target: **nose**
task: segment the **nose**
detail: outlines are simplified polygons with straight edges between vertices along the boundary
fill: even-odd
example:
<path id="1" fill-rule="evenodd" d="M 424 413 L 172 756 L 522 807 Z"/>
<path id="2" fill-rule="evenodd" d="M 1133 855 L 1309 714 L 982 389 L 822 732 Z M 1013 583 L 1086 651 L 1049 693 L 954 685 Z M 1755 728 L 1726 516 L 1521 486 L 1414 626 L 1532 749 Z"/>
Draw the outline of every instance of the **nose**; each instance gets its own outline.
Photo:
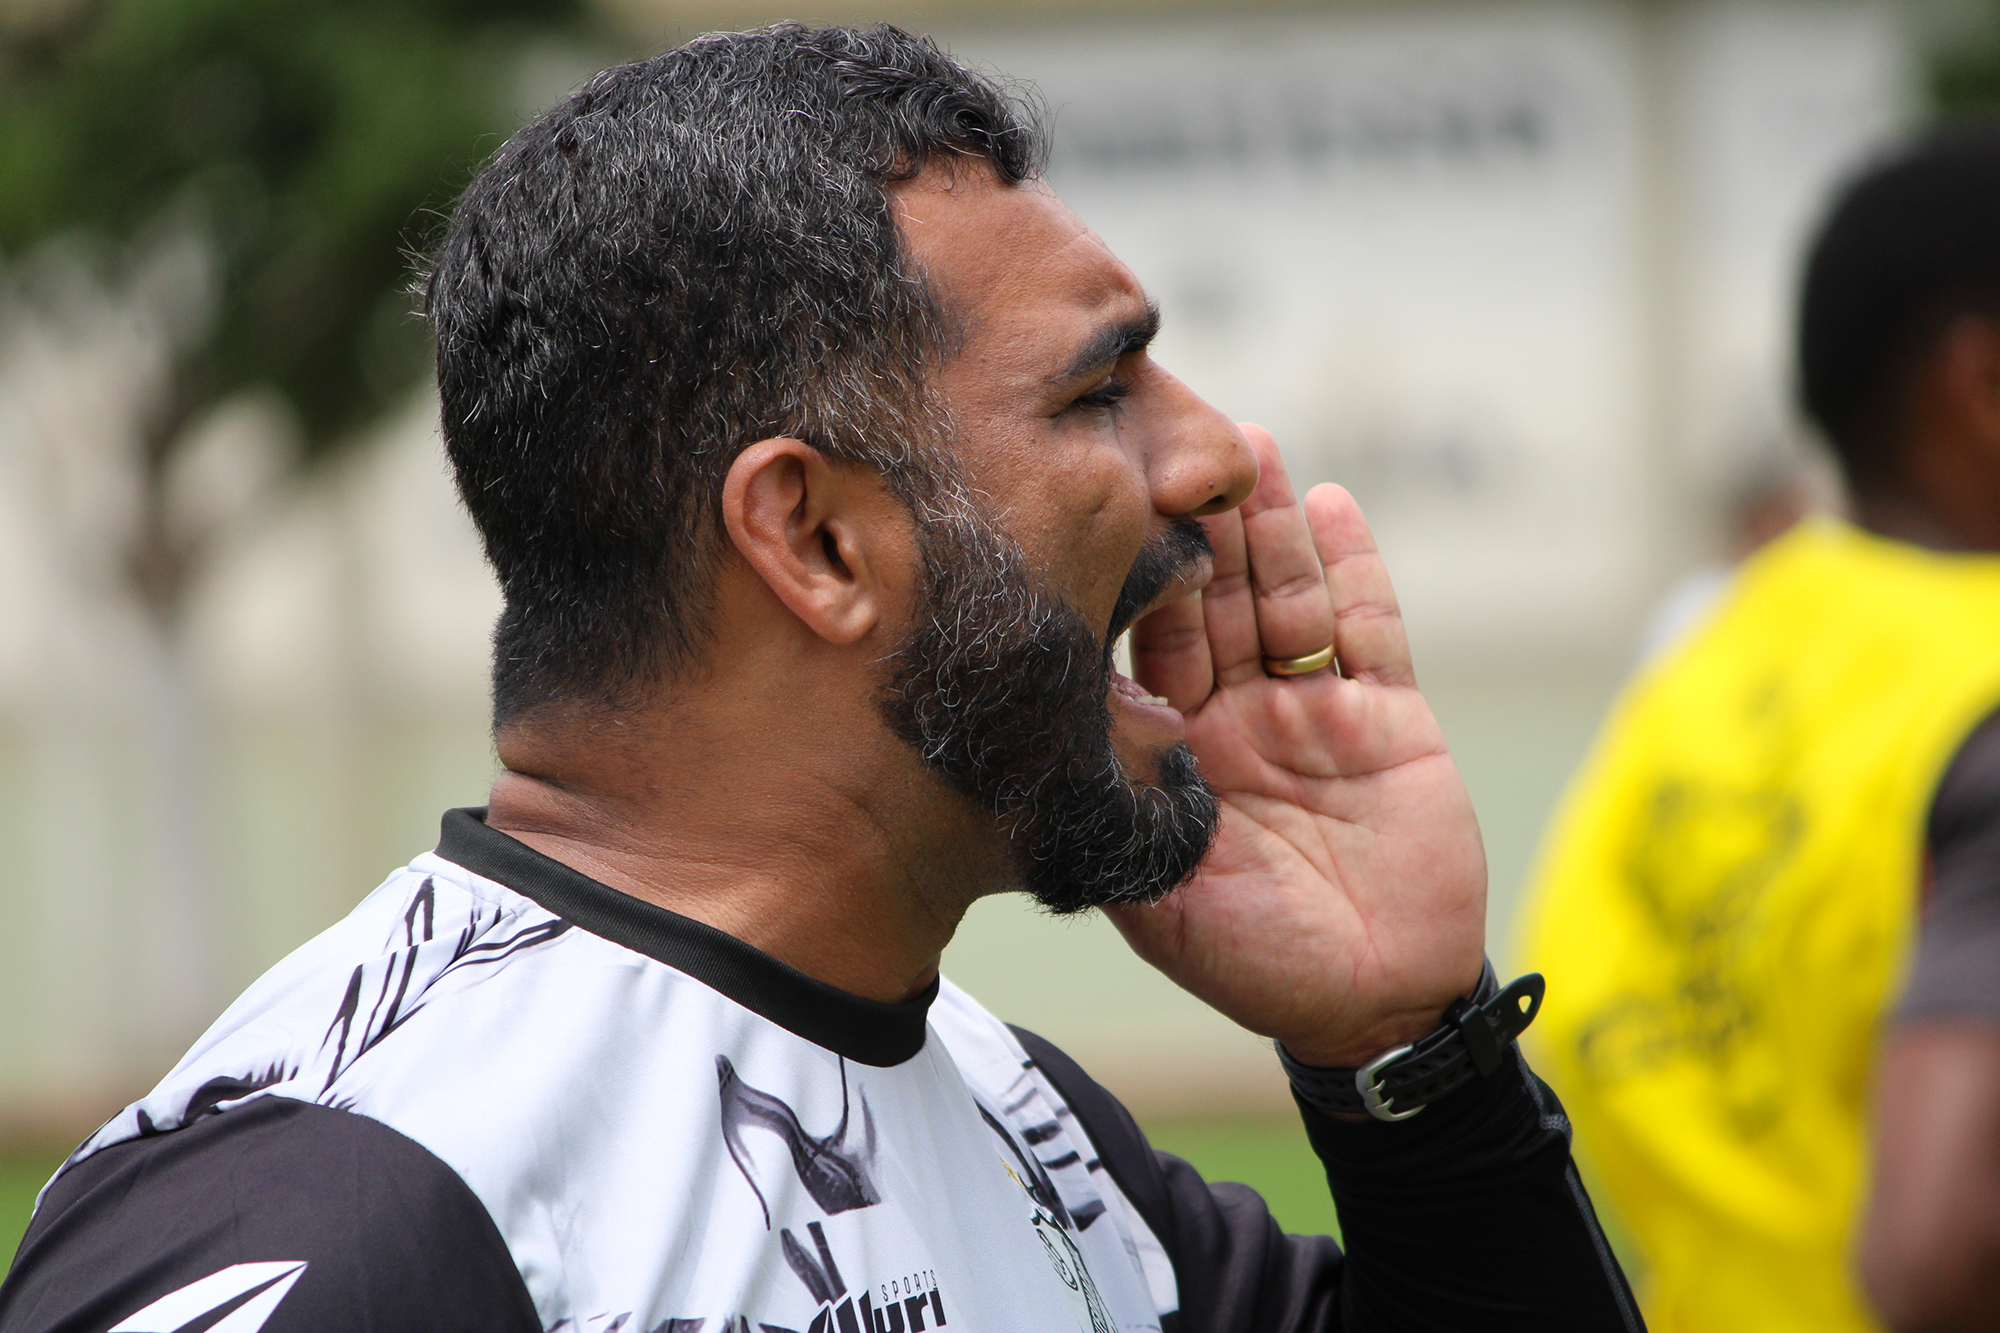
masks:
<path id="1" fill-rule="evenodd" d="M 1259 474 L 1258 464 L 1247 438 L 1234 422 L 1168 373 L 1153 366 L 1160 379 L 1158 429 L 1153 435 L 1148 461 L 1148 480 L 1155 510 L 1170 517 L 1190 515 L 1199 517 L 1222 513 L 1241 505 L 1254 490 Z"/>

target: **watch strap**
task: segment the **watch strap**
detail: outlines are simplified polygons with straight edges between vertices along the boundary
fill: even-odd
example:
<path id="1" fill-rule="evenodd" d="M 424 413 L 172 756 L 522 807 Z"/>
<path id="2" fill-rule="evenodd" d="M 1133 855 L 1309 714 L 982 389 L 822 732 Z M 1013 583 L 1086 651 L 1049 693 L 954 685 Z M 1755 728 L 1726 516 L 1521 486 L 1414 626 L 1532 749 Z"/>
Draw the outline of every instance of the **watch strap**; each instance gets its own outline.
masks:
<path id="1" fill-rule="evenodd" d="M 1543 1001 L 1545 983 L 1541 973 L 1529 973 L 1501 988 L 1489 959 L 1473 996 L 1456 1000 L 1446 1009 L 1439 1027 L 1419 1040 L 1384 1053 L 1359 1068 L 1329 1068 L 1302 1064 L 1278 1043 L 1278 1056 L 1300 1097 L 1319 1110 L 1335 1113 L 1364 1113 L 1384 1122 L 1412 1117 L 1431 1102 L 1500 1067 L 1506 1049 L 1533 1020 Z"/>

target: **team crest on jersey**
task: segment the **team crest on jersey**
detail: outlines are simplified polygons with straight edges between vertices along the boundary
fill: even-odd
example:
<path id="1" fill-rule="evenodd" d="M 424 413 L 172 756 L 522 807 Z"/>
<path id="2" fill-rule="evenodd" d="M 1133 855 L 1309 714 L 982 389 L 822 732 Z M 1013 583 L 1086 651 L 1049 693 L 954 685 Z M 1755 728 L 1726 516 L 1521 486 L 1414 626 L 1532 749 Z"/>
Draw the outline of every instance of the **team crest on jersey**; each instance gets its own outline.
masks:
<path id="1" fill-rule="evenodd" d="M 1075 1301 L 1080 1316 L 1088 1320 L 1090 1333 L 1119 1333 L 1072 1235 L 1046 1209 L 1036 1206 L 1033 1212 L 1033 1225 L 1056 1273 Z"/>

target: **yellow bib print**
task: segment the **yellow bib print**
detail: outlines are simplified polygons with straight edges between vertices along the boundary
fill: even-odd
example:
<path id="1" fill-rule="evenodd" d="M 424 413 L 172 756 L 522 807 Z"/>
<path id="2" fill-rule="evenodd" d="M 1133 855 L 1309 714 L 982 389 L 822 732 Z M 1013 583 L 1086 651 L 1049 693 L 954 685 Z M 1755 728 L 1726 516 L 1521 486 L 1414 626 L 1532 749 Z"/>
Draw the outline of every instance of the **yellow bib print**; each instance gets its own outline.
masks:
<path id="1" fill-rule="evenodd" d="M 1924 821 L 1937 780 L 1967 731 L 2000 700 L 2000 557 L 1937 554 L 1870 536 L 1830 519 L 1802 525 L 1749 560 L 1704 623 L 1642 673 L 1620 701 L 1558 812 L 1529 895 L 1523 962 L 1549 976 L 1547 1005 L 1529 1037 L 1539 1065 L 1558 1087 L 1609 1200 L 1645 1253 L 1647 1318 L 1655 1333 L 1841 1333 L 1874 1328 L 1849 1271 L 1851 1240 L 1865 1183 L 1866 1103 L 1878 1021 L 1898 982 L 1917 911 Z"/>

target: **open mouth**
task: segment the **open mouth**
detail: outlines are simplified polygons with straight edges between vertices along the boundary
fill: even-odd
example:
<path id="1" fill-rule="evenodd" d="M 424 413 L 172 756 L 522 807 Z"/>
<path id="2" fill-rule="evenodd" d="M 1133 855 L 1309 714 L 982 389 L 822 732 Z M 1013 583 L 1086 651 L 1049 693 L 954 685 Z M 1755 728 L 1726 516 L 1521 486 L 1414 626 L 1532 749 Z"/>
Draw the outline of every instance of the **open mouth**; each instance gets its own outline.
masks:
<path id="1" fill-rule="evenodd" d="M 1181 716 L 1165 697 L 1151 694 L 1131 677 L 1118 669 L 1121 659 L 1129 665 L 1129 653 L 1117 653 L 1117 644 L 1124 644 L 1129 651 L 1129 635 L 1121 635 L 1113 647 L 1107 667 L 1107 703 L 1115 702 L 1122 711 L 1153 716 L 1154 721 L 1167 724 L 1176 732 L 1180 728 Z"/>
<path id="2" fill-rule="evenodd" d="M 1144 617 L 1181 598 L 1199 593 L 1213 575 L 1213 558 L 1206 534 L 1193 519 L 1176 523 L 1142 549 L 1114 607 L 1106 635 L 1104 668 L 1107 680 L 1107 702 L 1117 701 L 1122 711 L 1151 717 L 1154 724 L 1179 734 L 1183 717 L 1164 697 L 1151 694 L 1119 667 L 1130 665 L 1130 629 Z M 1121 643 L 1128 649 L 1124 654 L 1118 651 Z"/>
<path id="3" fill-rule="evenodd" d="M 1129 628 L 1114 637 L 1106 651 L 1105 670 L 1109 691 L 1122 697 L 1141 703 L 1165 704 L 1164 697 L 1148 694 L 1132 677 L 1131 636 Z"/>
<path id="4" fill-rule="evenodd" d="M 1126 676 L 1114 670 L 1111 676 L 1110 689 L 1111 693 L 1139 705 L 1155 708 L 1171 708 L 1170 702 L 1163 696 L 1156 696 L 1148 693 L 1138 684 Z"/>

